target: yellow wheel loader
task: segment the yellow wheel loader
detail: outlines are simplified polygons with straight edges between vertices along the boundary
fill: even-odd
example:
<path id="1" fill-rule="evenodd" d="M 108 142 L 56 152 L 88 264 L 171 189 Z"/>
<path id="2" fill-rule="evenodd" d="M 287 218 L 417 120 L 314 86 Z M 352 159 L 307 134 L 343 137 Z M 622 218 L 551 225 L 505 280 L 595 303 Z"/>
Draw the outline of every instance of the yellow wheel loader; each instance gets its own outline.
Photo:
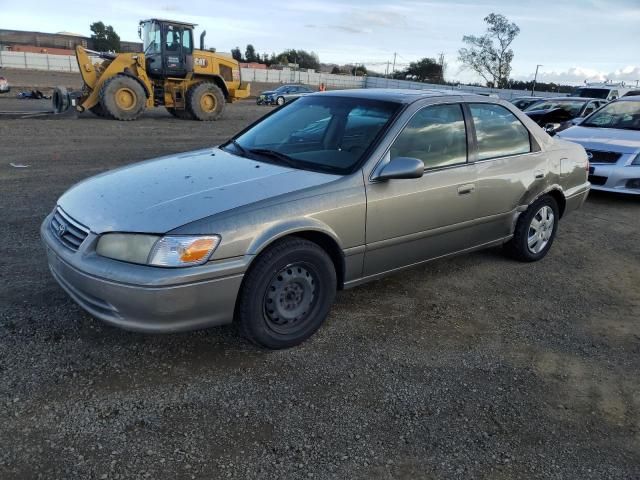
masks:
<path id="1" fill-rule="evenodd" d="M 226 104 L 249 96 L 250 86 L 241 81 L 240 67 L 237 61 L 231 57 L 204 50 L 204 31 L 200 37 L 200 50 L 194 49 L 193 24 L 157 19 L 140 21 L 139 33 L 143 41 L 144 53 L 108 53 L 91 51 L 80 46 L 76 48 L 77 61 L 84 83 L 81 95 L 70 95 L 63 89 L 57 88 L 53 96 L 54 110 L 60 112 L 72 105 L 80 112 L 88 109 L 97 115 L 124 121 L 137 119 L 148 107 L 163 106 L 176 118 L 206 121 L 216 120 L 223 112 Z M 97 57 L 101 60 L 93 63 L 91 56 Z"/>

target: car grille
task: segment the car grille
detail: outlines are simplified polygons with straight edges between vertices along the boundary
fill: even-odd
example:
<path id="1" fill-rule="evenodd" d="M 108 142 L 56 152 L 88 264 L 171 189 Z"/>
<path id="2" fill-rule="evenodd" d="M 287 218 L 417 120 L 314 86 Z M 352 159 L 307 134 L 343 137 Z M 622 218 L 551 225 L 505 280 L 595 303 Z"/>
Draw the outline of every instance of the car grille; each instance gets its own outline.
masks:
<path id="1" fill-rule="evenodd" d="M 64 212 L 61 208 L 57 207 L 51 220 L 50 227 L 54 237 L 58 239 L 64 246 L 76 252 L 82 243 L 88 235 L 89 229 L 75 221 Z"/>
<path id="2" fill-rule="evenodd" d="M 587 150 L 587 153 L 592 155 L 589 159 L 590 163 L 616 163 L 622 155 L 621 153 L 604 151 L 591 150 Z"/>
<path id="3" fill-rule="evenodd" d="M 602 176 L 593 175 L 589 175 L 588 178 L 589 182 L 593 185 L 595 185 L 599 186 L 604 185 L 607 181 L 608 177 Z"/>

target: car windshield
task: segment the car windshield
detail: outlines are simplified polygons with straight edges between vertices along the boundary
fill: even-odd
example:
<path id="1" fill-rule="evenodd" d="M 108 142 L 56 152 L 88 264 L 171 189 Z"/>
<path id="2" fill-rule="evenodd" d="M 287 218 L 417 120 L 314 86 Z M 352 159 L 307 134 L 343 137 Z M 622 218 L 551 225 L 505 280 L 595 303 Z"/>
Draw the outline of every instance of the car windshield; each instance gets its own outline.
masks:
<path id="1" fill-rule="evenodd" d="M 580 126 L 589 127 L 611 128 L 633 130 L 640 130 L 640 101 L 618 101 L 605 106 L 587 118 Z"/>
<path id="2" fill-rule="evenodd" d="M 270 115 L 230 142 L 222 146 L 236 153 L 248 155 L 258 160 L 284 163 L 299 168 L 342 174 L 350 172 L 376 141 L 384 128 L 399 110 L 401 105 L 396 103 L 366 99 L 335 97 L 324 95 L 301 97 Z"/>
<path id="3" fill-rule="evenodd" d="M 606 99 L 608 97 L 610 90 L 602 88 L 581 88 L 571 95 L 572 96 L 577 97 Z"/>
<path id="4" fill-rule="evenodd" d="M 557 109 L 561 109 L 565 110 L 574 116 L 577 116 L 582 108 L 585 102 L 577 100 L 570 100 L 562 101 L 555 100 L 553 101 L 548 101 L 538 102 L 532 105 L 525 109 L 525 111 L 548 110 Z"/>

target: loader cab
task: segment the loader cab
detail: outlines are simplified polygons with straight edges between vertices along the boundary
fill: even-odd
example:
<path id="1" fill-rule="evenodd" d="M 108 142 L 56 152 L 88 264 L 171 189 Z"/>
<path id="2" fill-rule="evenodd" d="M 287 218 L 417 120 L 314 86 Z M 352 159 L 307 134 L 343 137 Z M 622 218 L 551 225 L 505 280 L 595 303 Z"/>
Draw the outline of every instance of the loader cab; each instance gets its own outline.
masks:
<path id="1" fill-rule="evenodd" d="M 194 24 L 155 19 L 140 21 L 139 34 L 143 42 L 147 74 L 153 78 L 163 78 L 172 77 L 183 78 L 189 73 L 193 71 L 193 34 Z"/>

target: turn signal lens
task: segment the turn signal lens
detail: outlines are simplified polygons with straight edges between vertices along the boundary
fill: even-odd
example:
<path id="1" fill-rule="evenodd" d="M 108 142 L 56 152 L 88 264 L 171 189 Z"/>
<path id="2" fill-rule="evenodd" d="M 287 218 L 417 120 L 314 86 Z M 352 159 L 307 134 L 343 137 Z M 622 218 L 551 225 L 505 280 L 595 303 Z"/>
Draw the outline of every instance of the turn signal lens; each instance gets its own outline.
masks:
<path id="1" fill-rule="evenodd" d="M 149 256 L 149 265 L 169 267 L 176 267 L 196 265 L 204 263 L 208 260 L 220 241 L 220 236 L 216 235 L 209 236 L 166 236 L 162 238 L 156 243 Z"/>

